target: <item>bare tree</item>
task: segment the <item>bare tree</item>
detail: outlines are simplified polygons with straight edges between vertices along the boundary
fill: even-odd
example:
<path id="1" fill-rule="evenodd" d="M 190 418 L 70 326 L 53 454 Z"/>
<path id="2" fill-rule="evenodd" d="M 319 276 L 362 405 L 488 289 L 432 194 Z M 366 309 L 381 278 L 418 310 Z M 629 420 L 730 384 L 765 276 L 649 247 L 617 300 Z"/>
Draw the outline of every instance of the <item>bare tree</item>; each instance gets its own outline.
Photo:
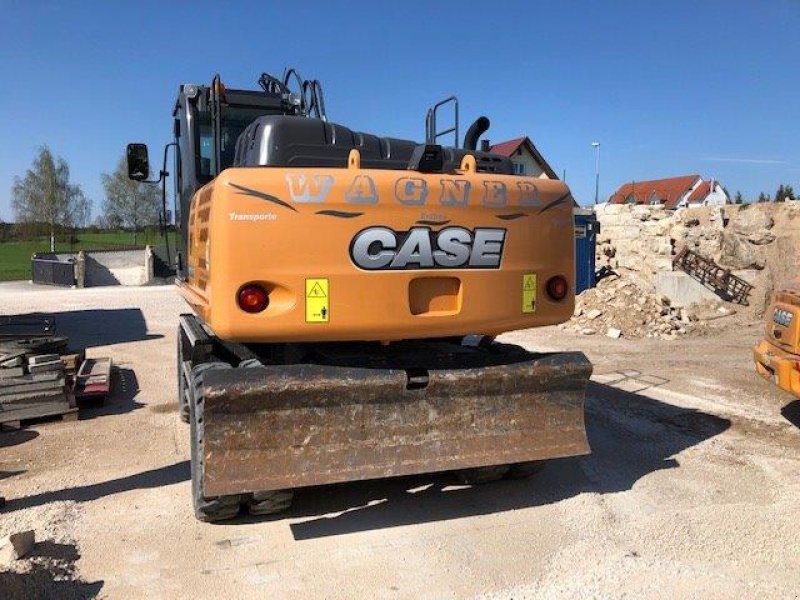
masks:
<path id="1" fill-rule="evenodd" d="M 102 174 L 102 181 L 106 195 L 103 207 L 103 212 L 106 222 L 110 224 L 118 224 L 133 231 L 133 243 L 136 244 L 136 234 L 140 228 L 158 224 L 161 210 L 161 200 L 159 188 L 156 184 L 135 181 L 128 178 L 126 158 L 123 156 L 114 172 Z"/>
<path id="2" fill-rule="evenodd" d="M 68 227 L 83 224 L 88 220 L 90 213 L 90 204 L 79 185 L 70 183 L 69 178 L 69 166 L 62 157 L 54 157 L 47 146 L 42 146 L 24 178 L 16 177 L 12 191 L 12 203 L 17 222 L 27 223 L 44 222 L 50 226 L 50 251 L 55 252 L 55 230 L 57 225 Z"/>

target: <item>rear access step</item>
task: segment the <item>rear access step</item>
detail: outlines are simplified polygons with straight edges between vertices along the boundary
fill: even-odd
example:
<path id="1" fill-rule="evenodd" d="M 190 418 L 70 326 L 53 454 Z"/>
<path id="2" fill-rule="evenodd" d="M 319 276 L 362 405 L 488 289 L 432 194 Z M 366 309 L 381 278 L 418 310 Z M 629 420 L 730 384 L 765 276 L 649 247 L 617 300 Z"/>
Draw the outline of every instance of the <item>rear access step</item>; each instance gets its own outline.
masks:
<path id="1" fill-rule="evenodd" d="M 192 423 L 198 432 L 196 453 L 203 465 L 195 474 L 205 498 L 360 480 L 581 455 L 589 452 L 584 425 L 584 396 L 592 365 L 581 352 L 535 355 L 515 346 L 494 343 L 488 347 L 469 347 L 443 342 L 419 342 L 382 353 L 347 352 L 347 347 L 327 354 L 322 346 L 320 363 L 208 370 L 202 379 L 200 422 Z"/>

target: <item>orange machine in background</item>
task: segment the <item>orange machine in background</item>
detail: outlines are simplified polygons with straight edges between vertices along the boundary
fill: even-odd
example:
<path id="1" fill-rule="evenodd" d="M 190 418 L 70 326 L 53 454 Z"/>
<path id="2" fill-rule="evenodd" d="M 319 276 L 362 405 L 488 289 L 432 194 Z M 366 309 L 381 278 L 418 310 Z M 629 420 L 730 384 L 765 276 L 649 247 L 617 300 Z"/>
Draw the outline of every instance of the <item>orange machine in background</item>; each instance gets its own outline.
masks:
<path id="1" fill-rule="evenodd" d="M 774 299 L 765 316 L 765 339 L 753 348 L 756 370 L 761 376 L 773 382 L 782 389 L 800 398 L 800 280 L 796 280 L 775 293 Z"/>

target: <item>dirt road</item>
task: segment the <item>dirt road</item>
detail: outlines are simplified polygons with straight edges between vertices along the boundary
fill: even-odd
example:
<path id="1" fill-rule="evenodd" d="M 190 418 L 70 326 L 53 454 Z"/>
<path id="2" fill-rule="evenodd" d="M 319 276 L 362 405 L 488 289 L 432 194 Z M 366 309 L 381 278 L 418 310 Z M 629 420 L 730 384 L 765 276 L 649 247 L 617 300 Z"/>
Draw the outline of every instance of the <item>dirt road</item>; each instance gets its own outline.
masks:
<path id="1" fill-rule="evenodd" d="M 79 423 L 44 423 L 21 431 L 0 433 L 0 493 L 9 499 L 0 516 L 0 535 L 26 527 L 35 528 L 39 542 L 32 557 L 0 577 L 0 598 L 391 598 L 800 598 L 800 405 L 753 375 L 748 349 L 761 333 L 758 325 L 735 321 L 706 336 L 675 341 L 631 340 L 566 335 L 556 328 L 511 334 L 506 338 L 536 349 L 582 348 L 594 362 L 597 377 L 586 403 L 592 456 L 556 461 L 534 479 L 473 487 L 456 486 L 445 474 L 333 486 L 299 492 L 290 515 L 273 519 L 244 518 L 221 526 L 196 522 L 190 508 L 187 429 L 177 418 L 174 353 L 176 316 L 186 308 L 170 288 L 111 288 L 88 290 L 35 290 L 21 286 L 0 289 L 0 315 L 33 311 L 58 312 L 58 328 L 95 356 L 111 355 L 120 369 L 113 398 L 103 407 L 83 411 Z"/>

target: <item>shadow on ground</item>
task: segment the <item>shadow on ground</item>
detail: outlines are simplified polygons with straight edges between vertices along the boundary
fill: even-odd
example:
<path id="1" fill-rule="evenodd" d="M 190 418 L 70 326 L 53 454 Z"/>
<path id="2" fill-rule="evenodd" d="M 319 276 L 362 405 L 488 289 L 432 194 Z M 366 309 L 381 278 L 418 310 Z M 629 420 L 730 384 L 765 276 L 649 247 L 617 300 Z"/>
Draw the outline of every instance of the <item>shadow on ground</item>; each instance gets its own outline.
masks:
<path id="1" fill-rule="evenodd" d="M 189 461 L 183 461 L 171 465 L 100 483 L 57 490 L 9 500 L 5 508 L 1 512 L 7 513 L 61 501 L 88 502 L 104 497 L 133 490 L 155 488 L 170 485 L 188 480 L 190 476 L 190 468 Z M 187 502 L 191 501 L 187 495 Z"/>
<path id="2" fill-rule="evenodd" d="M 130 368 L 113 366 L 112 371 L 111 391 L 104 401 L 89 399 L 79 401 L 81 420 L 89 419 L 101 416 L 121 414 L 136 410 L 145 406 L 145 405 L 135 400 L 140 390 L 136 373 Z"/>
<path id="3" fill-rule="evenodd" d="M 800 429 L 800 400 L 794 400 L 784 407 L 781 411 L 782 416 L 788 421 L 796 427 Z"/>
<path id="4" fill-rule="evenodd" d="M 22 572 L 0 572 L 0 589 L 3 599 L 13 600 L 56 599 L 63 600 L 97 598 L 103 586 L 103 581 L 89 583 L 81 580 L 77 577 L 75 565 L 80 556 L 75 545 L 57 543 L 50 541 L 37 542 L 32 552 L 23 560 L 29 568 Z"/>
<path id="5" fill-rule="evenodd" d="M 0 448 L 8 447 L 18 445 L 34 439 L 39 436 L 39 433 L 33 430 L 21 429 L 14 430 L 8 429 L 6 430 L 0 431 Z"/>
<path id="6" fill-rule="evenodd" d="M 28 442 L 38 437 L 39 433 L 33 430 L 23 429 L 14 430 L 8 429 L 0 431 L 0 449 L 14 446 Z M 0 469 L 0 480 L 16 476 L 27 472 L 23 469 L 17 469 L 8 471 Z"/>
<path id="7" fill-rule="evenodd" d="M 92 309 L 47 313 L 55 317 L 56 335 L 69 337 L 69 346 L 74 349 L 87 348 L 163 338 L 161 334 L 148 334 L 147 325 L 141 310 L 137 308 L 122 308 L 120 309 Z M 30 313 L 34 316 L 43 313 Z"/>
<path id="8" fill-rule="evenodd" d="M 441 474 L 336 485 L 298 492 L 290 516 L 296 518 L 312 517 L 289 525 L 296 540 L 301 540 L 390 527 L 475 516 L 553 503 L 584 493 L 611 493 L 629 490 L 641 477 L 660 470 L 678 468 L 674 455 L 715 436 L 730 428 L 730 421 L 696 410 L 678 407 L 597 383 L 590 383 L 586 402 L 586 424 L 592 454 L 582 457 L 553 460 L 542 473 L 526 480 L 506 480 L 483 486 L 465 487 L 456 485 L 451 475 Z"/>

